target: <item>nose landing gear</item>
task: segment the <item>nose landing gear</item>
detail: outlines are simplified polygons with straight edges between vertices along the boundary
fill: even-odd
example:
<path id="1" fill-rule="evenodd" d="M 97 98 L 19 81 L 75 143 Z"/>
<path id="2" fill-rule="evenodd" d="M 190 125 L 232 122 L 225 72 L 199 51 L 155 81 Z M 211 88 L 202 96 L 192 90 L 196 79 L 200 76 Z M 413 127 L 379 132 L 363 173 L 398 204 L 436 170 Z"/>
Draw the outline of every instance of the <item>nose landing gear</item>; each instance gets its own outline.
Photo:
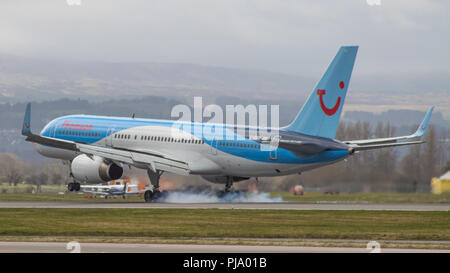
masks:
<path id="1" fill-rule="evenodd" d="M 76 191 L 80 191 L 81 188 L 80 183 L 76 182 L 72 182 L 70 183 L 69 183 L 67 187 L 69 192 Z"/>

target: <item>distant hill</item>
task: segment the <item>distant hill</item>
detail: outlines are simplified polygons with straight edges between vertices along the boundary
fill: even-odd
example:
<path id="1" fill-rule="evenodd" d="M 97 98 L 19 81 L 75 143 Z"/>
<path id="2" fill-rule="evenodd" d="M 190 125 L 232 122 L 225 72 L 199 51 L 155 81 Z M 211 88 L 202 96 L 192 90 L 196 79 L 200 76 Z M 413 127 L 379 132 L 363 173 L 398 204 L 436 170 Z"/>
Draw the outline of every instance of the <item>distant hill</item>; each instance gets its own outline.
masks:
<path id="1" fill-rule="evenodd" d="M 0 103 L 11 102 L 38 101 L 53 100 L 62 98 L 79 99 L 88 99 L 91 103 L 115 99 L 131 99 L 146 96 L 162 96 L 191 101 L 193 96 L 202 96 L 205 103 L 215 102 L 219 97 L 235 97 L 251 103 L 261 100 L 272 102 L 281 100 L 294 102 L 299 108 L 310 93 L 321 76 L 309 77 L 264 71 L 236 69 L 177 63 L 125 62 L 121 63 L 53 60 L 49 60 L 0 54 Z M 445 118 L 450 119 L 449 76 L 437 74 L 407 75 L 367 75 L 359 74 L 359 71 L 355 71 L 346 101 L 344 110 L 351 110 L 373 112 L 381 112 L 391 109 L 402 109 L 424 111 L 429 105 L 435 105 L 443 114 Z"/>
<path id="2" fill-rule="evenodd" d="M 420 111 L 408 110 L 390 110 L 378 114 L 362 111 L 346 111 L 343 116 L 342 121 L 345 122 L 370 122 L 374 126 L 379 122 L 385 123 L 388 122 L 397 128 L 396 134 L 407 134 L 411 132 L 412 127 L 419 124 L 422 120 L 424 118 L 425 112 Z M 442 113 L 438 111 L 434 111 L 431 118 L 430 123 L 436 125 L 439 131 L 444 130 L 450 130 L 450 120 L 444 119 Z"/>
<path id="3" fill-rule="evenodd" d="M 26 100 L 33 100 L 38 101 L 68 97 L 86 99 L 97 101 L 115 98 L 148 96 L 149 95 L 187 97 L 203 95 L 206 100 L 213 99 L 218 95 L 255 96 L 269 98 L 281 93 L 287 95 L 305 96 L 313 86 L 315 79 L 303 78 L 303 77 L 271 72 L 212 67 L 190 64 L 146 63 L 116 63 L 51 61 L 5 55 L 0 55 L 0 101 L 7 102 L 14 102 Z"/>

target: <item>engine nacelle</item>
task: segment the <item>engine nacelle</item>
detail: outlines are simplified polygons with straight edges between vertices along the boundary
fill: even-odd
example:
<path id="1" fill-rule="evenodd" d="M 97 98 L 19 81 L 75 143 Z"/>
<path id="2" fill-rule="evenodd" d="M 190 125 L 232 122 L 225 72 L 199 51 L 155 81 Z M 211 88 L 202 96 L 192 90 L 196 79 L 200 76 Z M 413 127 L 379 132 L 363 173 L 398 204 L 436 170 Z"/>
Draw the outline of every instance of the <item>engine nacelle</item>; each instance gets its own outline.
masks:
<path id="1" fill-rule="evenodd" d="M 108 182 L 109 181 L 119 179 L 123 176 L 123 168 L 115 163 L 107 163 L 102 157 L 96 156 L 90 157 L 84 154 L 75 157 L 72 161 L 71 166 L 71 170 L 72 174 L 76 180 L 81 182 L 98 183 Z"/>
<path id="2" fill-rule="evenodd" d="M 210 182 L 218 184 L 226 184 L 228 180 L 227 177 L 228 176 L 211 176 L 207 175 L 209 176 L 202 176 L 202 178 Z M 245 177 L 233 176 L 232 179 L 233 182 L 238 182 L 249 179 L 249 177 Z"/>

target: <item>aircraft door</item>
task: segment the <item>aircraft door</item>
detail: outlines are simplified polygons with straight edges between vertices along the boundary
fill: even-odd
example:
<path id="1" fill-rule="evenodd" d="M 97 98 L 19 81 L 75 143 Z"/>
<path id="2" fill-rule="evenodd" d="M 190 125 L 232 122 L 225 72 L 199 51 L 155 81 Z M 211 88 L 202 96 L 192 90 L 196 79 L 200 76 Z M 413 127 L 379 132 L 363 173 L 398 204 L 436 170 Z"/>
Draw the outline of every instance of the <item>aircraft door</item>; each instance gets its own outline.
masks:
<path id="1" fill-rule="evenodd" d="M 277 150 L 279 149 L 275 148 L 274 149 L 269 151 L 270 156 L 270 160 L 276 161 L 278 159 L 277 156 Z"/>
<path id="2" fill-rule="evenodd" d="M 217 137 L 214 137 L 211 143 L 211 154 L 213 155 L 217 155 Z"/>
<path id="3" fill-rule="evenodd" d="M 279 142 L 279 136 L 274 136 L 270 138 L 272 139 L 271 140 L 269 146 L 268 144 L 269 150 L 269 158 L 274 161 L 278 160 L 277 154 Z"/>
<path id="4" fill-rule="evenodd" d="M 113 143 L 112 143 L 114 128 L 109 128 L 107 131 L 107 136 L 105 138 L 105 146 L 113 147 Z"/>
<path id="5" fill-rule="evenodd" d="M 51 131 L 51 137 L 56 137 L 57 133 L 56 135 L 57 127 L 57 126 L 56 123 Z"/>

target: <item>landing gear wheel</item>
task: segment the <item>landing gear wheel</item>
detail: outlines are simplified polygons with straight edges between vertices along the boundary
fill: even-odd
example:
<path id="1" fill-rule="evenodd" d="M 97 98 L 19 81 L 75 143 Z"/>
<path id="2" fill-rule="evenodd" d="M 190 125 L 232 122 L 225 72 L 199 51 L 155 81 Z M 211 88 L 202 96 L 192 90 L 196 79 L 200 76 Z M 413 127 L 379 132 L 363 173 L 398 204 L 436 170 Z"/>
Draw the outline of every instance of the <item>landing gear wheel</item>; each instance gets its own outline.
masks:
<path id="1" fill-rule="evenodd" d="M 74 190 L 74 183 L 68 183 L 68 187 L 67 185 L 68 189 L 68 191 L 71 192 Z"/>
<path id="2" fill-rule="evenodd" d="M 74 183 L 74 190 L 76 191 L 80 191 L 81 187 L 80 183 Z"/>
<path id="3" fill-rule="evenodd" d="M 223 190 L 221 191 L 217 191 L 216 196 L 219 198 L 223 198 L 227 193 L 227 192 Z"/>
<path id="4" fill-rule="evenodd" d="M 161 193 L 161 197 L 164 198 L 168 197 L 169 193 L 169 191 L 165 190 L 164 189 Z"/>
<path id="5" fill-rule="evenodd" d="M 144 196 L 145 202 L 149 203 L 152 202 L 153 192 L 149 190 L 147 190 L 146 192 L 145 190 Z"/>
<path id="6" fill-rule="evenodd" d="M 154 200 L 152 201 L 156 201 L 154 202 L 158 201 L 159 198 L 161 198 L 162 194 L 159 190 L 155 190 L 153 193 L 152 199 Z"/>

